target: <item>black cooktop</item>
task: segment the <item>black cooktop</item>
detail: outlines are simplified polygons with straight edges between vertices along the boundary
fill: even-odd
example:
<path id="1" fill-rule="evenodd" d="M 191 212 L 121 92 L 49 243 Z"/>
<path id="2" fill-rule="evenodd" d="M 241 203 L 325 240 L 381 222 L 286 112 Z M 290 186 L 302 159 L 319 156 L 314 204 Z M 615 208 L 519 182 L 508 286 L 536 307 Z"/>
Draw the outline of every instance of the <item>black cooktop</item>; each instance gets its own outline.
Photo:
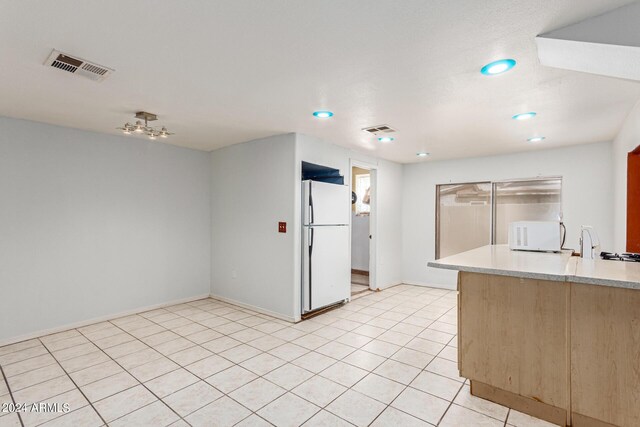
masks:
<path id="1" fill-rule="evenodd" d="M 611 260 L 631 262 L 640 262 L 640 254 L 636 253 L 620 253 L 622 254 L 606 252 L 601 252 L 600 256 L 604 260 Z"/>

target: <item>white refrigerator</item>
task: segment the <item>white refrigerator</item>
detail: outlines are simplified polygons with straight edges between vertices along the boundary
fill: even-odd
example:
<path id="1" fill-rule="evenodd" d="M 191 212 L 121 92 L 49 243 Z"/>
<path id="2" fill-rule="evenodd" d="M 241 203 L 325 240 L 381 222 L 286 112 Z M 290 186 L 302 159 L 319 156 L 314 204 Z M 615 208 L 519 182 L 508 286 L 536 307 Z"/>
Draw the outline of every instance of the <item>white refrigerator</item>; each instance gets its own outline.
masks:
<path id="1" fill-rule="evenodd" d="M 351 196 L 348 186 L 308 180 L 302 182 L 302 226 L 302 312 L 304 313 L 350 299 L 351 266 L 350 261 L 350 229 L 349 224 L 351 204 Z"/>

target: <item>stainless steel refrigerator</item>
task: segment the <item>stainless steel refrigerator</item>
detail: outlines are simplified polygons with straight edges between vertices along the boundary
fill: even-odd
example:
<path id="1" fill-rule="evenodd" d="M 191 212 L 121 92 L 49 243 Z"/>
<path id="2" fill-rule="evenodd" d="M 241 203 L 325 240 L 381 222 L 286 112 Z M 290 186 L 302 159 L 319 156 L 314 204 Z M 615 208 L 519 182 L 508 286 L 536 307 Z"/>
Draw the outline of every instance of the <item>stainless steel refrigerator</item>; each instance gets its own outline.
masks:
<path id="1" fill-rule="evenodd" d="M 350 262 L 350 229 L 349 224 L 351 204 L 349 186 L 307 180 L 302 182 L 302 226 L 302 312 L 304 313 L 337 303 L 350 298 L 351 269 Z"/>

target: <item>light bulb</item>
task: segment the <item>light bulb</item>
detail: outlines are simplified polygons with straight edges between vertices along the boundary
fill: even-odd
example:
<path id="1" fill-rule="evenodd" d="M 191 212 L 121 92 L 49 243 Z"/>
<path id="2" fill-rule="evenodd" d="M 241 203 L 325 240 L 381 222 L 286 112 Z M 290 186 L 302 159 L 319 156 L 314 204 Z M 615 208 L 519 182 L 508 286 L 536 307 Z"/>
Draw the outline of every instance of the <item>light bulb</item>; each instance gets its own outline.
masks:
<path id="1" fill-rule="evenodd" d="M 332 117 L 334 114 L 333 112 L 324 110 L 320 110 L 322 111 L 317 111 L 313 112 L 313 116 L 317 117 L 318 118 L 324 119 Z"/>
<path id="2" fill-rule="evenodd" d="M 508 69 L 508 65 L 504 63 L 500 63 L 492 66 L 487 70 L 488 74 L 498 74 L 503 72 L 507 70 Z"/>
<path id="3" fill-rule="evenodd" d="M 143 131 L 143 127 L 141 122 L 139 121 L 137 121 L 135 125 L 135 130 L 133 130 L 137 133 L 142 133 Z"/>
<path id="4" fill-rule="evenodd" d="M 496 75 L 501 74 L 512 69 L 516 65 L 516 61 L 512 59 L 503 59 L 496 61 L 492 62 L 482 67 L 481 72 L 482 74 L 491 76 L 492 75 Z"/>
<path id="5" fill-rule="evenodd" d="M 536 116 L 538 114 L 535 112 L 528 112 L 526 113 L 517 114 L 513 116 L 512 115 L 512 119 L 520 121 L 524 120 L 528 120 Z"/>
<path id="6" fill-rule="evenodd" d="M 131 132 L 132 125 L 128 122 L 124 124 L 122 128 L 118 128 L 123 131 L 124 134 L 129 135 Z"/>

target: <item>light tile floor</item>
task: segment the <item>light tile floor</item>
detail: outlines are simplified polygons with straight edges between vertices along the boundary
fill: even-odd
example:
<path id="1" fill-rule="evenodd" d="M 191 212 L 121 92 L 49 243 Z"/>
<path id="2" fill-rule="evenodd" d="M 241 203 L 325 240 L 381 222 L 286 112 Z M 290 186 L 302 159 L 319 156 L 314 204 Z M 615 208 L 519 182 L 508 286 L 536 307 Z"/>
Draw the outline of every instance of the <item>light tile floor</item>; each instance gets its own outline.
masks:
<path id="1" fill-rule="evenodd" d="M 355 273 L 351 272 L 351 283 L 359 284 L 362 285 L 369 286 L 369 276 L 367 275 Z"/>
<path id="2" fill-rule="evenodd" d="M 544 422 L 470 395 L 466 381 L 458 376 L 456 360 L 456 293 L 444 290 L 403 285 L 362 296 L 347 305 L 295 325 L 210 298 L 133 315 L 14 344 L 0 348 L 0 403 L 69 403 L 71 412 L 0 413 L 0 427 L 9 426 L 232 426 L 353 426 L 552 426 Z"/>

